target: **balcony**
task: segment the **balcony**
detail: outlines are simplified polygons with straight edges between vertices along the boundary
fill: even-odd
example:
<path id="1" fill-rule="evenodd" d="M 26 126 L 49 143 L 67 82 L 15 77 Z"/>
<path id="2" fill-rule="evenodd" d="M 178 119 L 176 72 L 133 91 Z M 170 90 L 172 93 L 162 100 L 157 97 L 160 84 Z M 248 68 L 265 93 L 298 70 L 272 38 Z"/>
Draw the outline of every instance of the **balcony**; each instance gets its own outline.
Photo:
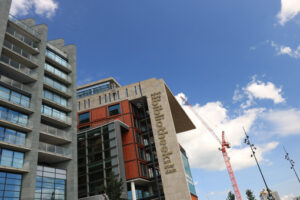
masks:
<path id="1" fill-rule="evenodd" d="M 33 109 L 32 111 L 30 101 L 21 99 L 15 100 L 14 96 L 12 96 L 8 98 L 4 96 L 0 93 L 0 105 L 4 106 L 8 108 L 13 109 L 20 112 L 27 114 L 31 114 L 33 113 Z"/>
<path id="2" fill-rule="evenodd" d="M 22 168 L 18 168 L 9 166 L 6 166 L 0 165 L 0 171 L 10 172 L 14 173 L 18 173 L 22 174 L 29 173 L 30 169 L 29 171 L 30 167 L 30 162 L 26 161 L 23 163 L 23 167 Z"/>
<path id="3" fill-rule="evenodd" d="M 62 144 L 68 143 L 72 141 L 72 139 L 71 135 L 64 131 L 60 129 L 55 128 L 44 124 L 41 124 L 40 131 L 40 140 L 43 141 L 47 141 L 53 144 L 61 145 Z"/>
<path id="4" fill-rule="evenodd" d="M 44 81 L 44 88 L 49 89 L 49 90 L 54 92 L 64 97 L 69 98 L 71 97 L 72 93 L 70 89 L 68 88 L 62 87 L 56 84 L 52 80 L 52 82 L 45 81 L 45 78 Z"/>
<path id="5" fill-rule="evenodd" d="M 63 147 L 50 144 L 42 142 L 39 142 L 39 159 L 38 157 L 39 162 L 51 163 L 55 163 L 64 161 L 71 160 L 72 158 L 72 154 L 71 150 Z"/>
<path id="6" fill-rule="evenodd" d="M 31 92 L 31 88 L 26 85 L 23 84 L 7 77 L 2 75 L 0 75 L 0 82 L 2 82 L 9 86 L 11 86 L 15 89 L 13 90 L 18 90 L 22 92 L 30 95 L 32 91 Z"/>
<path id="7" fill-rule="evenodd" d="M 42 111 L 41 119 L 49 123 L 54 126 L 58 126 L 62 128 L 66 128 L 71 126 L 72 124 L 72 118 L 71 118 L 67 116 L 55 116 L 54 114 L 50 114 L 44 113 Z"/>
<path id="8" fill-rule="evenodd" d="M 12 59 L 5 55 L 1 55 L 0 60 L 0 65 L 3 71 L 2 72 L 5 76 L 12 77 L 15 79 L 16 79 L 23 83 L 30 83 L 36 81 L 38 77 L 38 74 L 31 69 L 27 67 Z"/>
<path id="9" fill-rule="evenodd" d="M 53 78 L 60 81 L 61 82 L 67 85 L 70 85 L 72 83 L 72 79 L 69 75 L 63 76 L 56 73 L 52 70 L 51 70 L 47 67 L 45 65 L 45 74 L 52 78 Z"/>
<path id="10" fill-rule="evenodd" d="M 32 122 L 31 120 L 20 119 L 16 119 L 16 117 L 11 114 L 4 112 L 0 112 L 0 125 L 20 131 L 25 132 L 29 132 L 31 131 L 33 127 Z"/>
<path id="11" fill-rule="evenodd" d="M 0 146 L 8 149 L 17 151 L 21 152 L 25 152 L 30 151 L 31 147 L 31 140 L 21 137 L 13 135 L 5 135 L 5 136 L 0 138 Z"/>
<path id="12" fill-rule="evenodd" d="M 69 63 L 65 62 L 60 62 L 60 59 L 57 59 L 57 55 L 56 57 L 54 53 L 49 53 L 49 51 L 46 51 L 46 61 L 47 61 L 52 64 L 56 67 L 68 73 L 71 73 L 72 71 L 72 67 Z"/>
<path id="13" fill-rule="evenodd" d="M 43 97 L 42 100 L 42 102 L 48 104 L 46 105 L 50 105 L 50 106 L 58 109 L 65 112 L 71 112 L 72 110 L 72 105 L 74 104 L 70 103 L 67 103 L 67 105 L 63 105 L 50 99 Z"/>
<path id="14" fill-rule="evenodd" d="M 6 34 L 7 32 L 7 39 L 14 42 L 15 43 L 19 46 L 25 49 L 30 52 L 30 53 L 35 55 L 39 53 L 38 45 L 39 44 L 29 39 L 16 31 L 12 28 L 11 27 L 7 27 Z"/>
<path id="15" fill-rule="evenodd" d="M 8 55 L 15 58 L 16 60 L 20 60 L 23 63 L 29 67 L 33 68 L 38 67 L 38 60 L 29 53 L 21 48 L 10 42 L 6 40 L 4 40 L 3 48 L 3 52 L 4 52 Z"/>
<path id="16" fill-rule="evenodd" d="M 10 14 L 9 17 L 9 21 L 11 22 L 22 29 L 29 33 L 33 36 L 39 40 L 41 40 L 41 36 L 40 33 L 27 25 L 19 20 L 14 16 Z"/>

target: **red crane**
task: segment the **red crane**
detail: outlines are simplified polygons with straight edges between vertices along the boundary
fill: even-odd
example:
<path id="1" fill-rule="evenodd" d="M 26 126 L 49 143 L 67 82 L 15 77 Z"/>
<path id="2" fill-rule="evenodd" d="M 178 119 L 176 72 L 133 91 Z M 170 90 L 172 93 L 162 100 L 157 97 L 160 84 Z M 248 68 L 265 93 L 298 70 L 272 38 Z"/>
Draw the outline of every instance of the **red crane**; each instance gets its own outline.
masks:
<path id="1" fill-rule="evenodd" d="M 230 148 L 231 147 L 229 143 L 225 140 L 225 133 L 223 130 L 222 135 L 222 142 L 219 138 L 215 132 L 209 126 L 203 119 L 192 107 L 189 103 L 184 97 L 180 96 L 183 101 L 191 110 L 202 123 L 206 128 L 215 138 L 219 143 L 221 146 L 222 147 L 218 149 L 223 152 L 222 153 L 225 163 L 227 169 L 232 185 L 235 195 L 237 200 L 242 200 L 242 199 L 238 186 L 237 182 L 235 178 L 234 174 L 230 161 L 230 159 L 227 153 L 226 148 Z"/>

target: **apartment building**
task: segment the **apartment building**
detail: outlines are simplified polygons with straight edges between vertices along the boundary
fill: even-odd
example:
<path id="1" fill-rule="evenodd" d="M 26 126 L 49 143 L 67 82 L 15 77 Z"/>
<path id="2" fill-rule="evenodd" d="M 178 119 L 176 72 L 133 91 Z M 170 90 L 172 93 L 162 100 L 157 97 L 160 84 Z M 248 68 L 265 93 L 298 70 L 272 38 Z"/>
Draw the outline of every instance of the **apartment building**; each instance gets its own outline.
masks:
<path id="1" fill-rule="evenodd" d="M 179 104 L 163 80 L 154 78 L 129 85 L 121 86 L 113 77 L 102 80 L 81 86 L 77 88 L 78 132 L 78 187 L 79 199 L 100 199 L 105 190 L 108 174 L 112 172 L 123 181 L 123 188 L 122 199 L 143 200 L 158 199 L 175 200 L 198 200 L 186 153 L 177 140 L 176 134 L 193 129 L 194 125 Z"/>
<path id="2" fill-rule="evenodd" d="M 23 200 L 43 199 L 70 200 L 77 199 L 77 150 L 76 117 L 76 47 L 72 45 L 65 45 L 62 39 L 47 41 L 47 35 L 48 29 L 47 25 L 36 25 L 34 19 L 28 19 L 20 20 L 9 14 L 11 0 L 0 0 L 0 7 L 0 199 Z"/>

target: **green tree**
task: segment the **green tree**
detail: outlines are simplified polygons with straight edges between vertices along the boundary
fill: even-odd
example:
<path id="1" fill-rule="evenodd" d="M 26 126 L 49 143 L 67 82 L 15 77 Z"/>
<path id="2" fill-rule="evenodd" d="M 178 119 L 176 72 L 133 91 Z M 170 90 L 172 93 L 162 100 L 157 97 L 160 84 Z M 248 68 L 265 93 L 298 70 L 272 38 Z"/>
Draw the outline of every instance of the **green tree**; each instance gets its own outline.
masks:
<path id="1" fill-rule="evenodd" d="M 256 199 L 253 193 L 250 189 L 247 189 L 246 191 L 246 195 L 248 200 L 256 200 Z"/>
<path id="2" fill-rule="evenodd" d="M 235 196 L 230 190 L 229 192 L 226 200 L 235 200 Z"/>
<path id="3" fill-rule="evenodd" d="M 123 188 L 123 186 L 122 179 L 117 178 L 113 172 L 110 172 L 106 180 L 107 184 L 106 189 L 105 187 L 105 192 L 106 194 L 109 198 L 109 200 L 121 200 L 121 198 L 120 198 Z"/>

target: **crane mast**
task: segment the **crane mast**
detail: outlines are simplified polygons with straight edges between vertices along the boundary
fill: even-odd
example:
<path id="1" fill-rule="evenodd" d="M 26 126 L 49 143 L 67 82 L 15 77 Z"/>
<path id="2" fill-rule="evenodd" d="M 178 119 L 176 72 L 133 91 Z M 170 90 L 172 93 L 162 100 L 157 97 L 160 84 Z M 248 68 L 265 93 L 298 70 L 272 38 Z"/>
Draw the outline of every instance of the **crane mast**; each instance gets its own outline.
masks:
<path id="1" fill-rule="evenodd" d="M 230 160 L 230 159 L 227 153 L 226 148 L 230 148 L 230 144 L 227 142 L 226 141 L 225 137 L 225 133 L 223 130 L 222 135 L 222 142 L 219 138 L 215 132 L 210 127 L 200 115 L 196 112 L 185 98 L 181 96 L 181 98 L 183 101 L 190 109 L 196 116 L 206 128 L 214 137 L 219 143 L 221 146 L 222 147 L 218 149 L 223 152 L 222 153 L 225 163 L 227 169 L 232 185 L 235 195 L 237 200 L 242 200 L 242 199 L 238 186 L 237 182 L 234 175 L 234 172 L 231 165 Z"/>

